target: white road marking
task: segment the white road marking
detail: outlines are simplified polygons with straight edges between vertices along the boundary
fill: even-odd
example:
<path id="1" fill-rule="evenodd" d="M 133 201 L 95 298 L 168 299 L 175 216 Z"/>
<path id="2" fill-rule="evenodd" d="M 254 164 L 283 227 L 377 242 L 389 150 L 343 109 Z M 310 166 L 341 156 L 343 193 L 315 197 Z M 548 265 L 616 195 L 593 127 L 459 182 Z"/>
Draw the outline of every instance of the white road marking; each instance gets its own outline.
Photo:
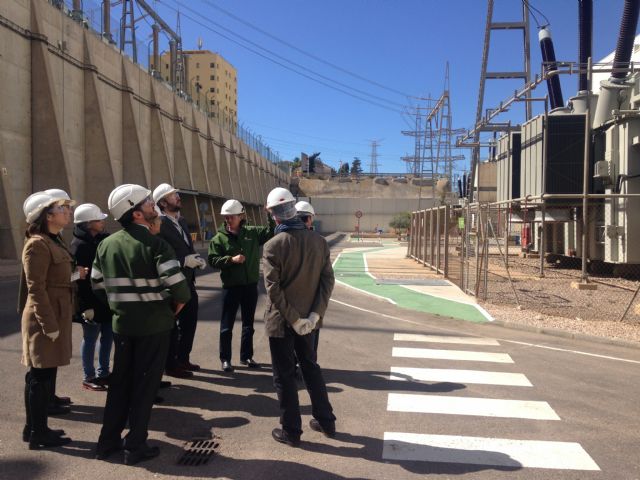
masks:
<path id="1" fill-rule="evenodd" d="M 394 432 L 384 432 L 383 458 L 387 460 L 404 461 L 424 461 L 461 464 L 490 465 L 495 466 L 579 470 L 601 470 L 595 462 L 577 442 L 558 442 L 458 436 L 418 434 Z"/>
<path id="2" fill-rule="evenodd" d="M 472 361 L 503 363 L 514 363 L 509 354 L 499 353 L 455 350 L 427 349 L 415 348 L 393 347 L 392 353 L 392 357 L 421 358 Z"/>
<path id="3" fill-rule="evenodd" d="M 546 401 L 537 401 L 509 400 L 471 397 L 462 397 L 438 395 L 389 393 L 387 411 L 422 413 L 447 414 L 493 417 L 544 420 L 560 420 L 560 418 Z"/>
<path id="4" fill-rule="evenodd" d="M 466 336 L 446 336 L 432 335 L 416 334 L 396 333 L 394 336 L 394 341 L 424 342 L 441 343 L 463 344 L 478 345 L 487 345 L 498 346 L 499 344 L 495 339 Z"/>
<path id="5" fill-rule="evenodd" d="M 459 333 L 459 330 L 457 330 L 430 325 L 426 321 L 420 322 L 378 312 L 353 305 L 331 298 L 330 301 L 344 306 L 368 313 L 370 313 L 378 317 L 382 317 L 397 320 L 409 324 L 425 327 L 427 326 L 431 329 L 442 331 L 444 332 Z M 507 339 L 497 338 L 498 341 L 513 343 L 532 347 L 552 350 L 567 353 L 577 354 L 611 360 L 636 364 L 640 364 L 640 361 L 627 359 L 616 357 L 596 354 L 580 351 L 553 347 L 537 344 L 516 341 Z"/>
<path id="6" fill-rule="evenodd" d="M 520 373 L 495 372 L 489 371 L 449 369 L 391 367 L 391 371 L 390 380 L 405 381 L 421 381 L 444 382 L 468 383 L 477 384 L 532 387 L 532 385 L 525 375 Z"/>

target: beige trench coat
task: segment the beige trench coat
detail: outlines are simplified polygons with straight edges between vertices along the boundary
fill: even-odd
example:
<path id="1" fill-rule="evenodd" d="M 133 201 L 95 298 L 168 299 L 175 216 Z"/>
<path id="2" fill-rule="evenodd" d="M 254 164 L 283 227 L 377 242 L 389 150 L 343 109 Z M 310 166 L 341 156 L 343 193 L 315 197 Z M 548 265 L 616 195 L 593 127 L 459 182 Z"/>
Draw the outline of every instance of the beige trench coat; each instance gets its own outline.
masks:
<path id="1" fill-rule="evenodd" d="M 22 315 L 22 332 L 23 348 L 22 363 L 27 366 L 38 368 L 50 368 L 68 365 L 72 354 L 71 333 L 73 311 L 71 277 L 73 260 L 68 250 L 46 235 L 35 235 L 26 241 L 23 251 L 22 259 L 27 291 L 26 303 Z M 54 341 L 44 334 L 59 331 L 59 337 Z"/>
<path id="2" fill-rule="evenodd" d="M 335 282 L 330 256 L 329 247 L 325 239 L 316 232 L 304 229 L 283 232 L 276 235 L 263 246 L 263 272 L 268 298 L 264 319 L 267 335 L 271 337 L 284 337 L 285 325 L 294 323 L 300 318 L 306 318 L 312 311 L 324 317 Z M 321 320 L 317 327 L 321 326 Z"/>

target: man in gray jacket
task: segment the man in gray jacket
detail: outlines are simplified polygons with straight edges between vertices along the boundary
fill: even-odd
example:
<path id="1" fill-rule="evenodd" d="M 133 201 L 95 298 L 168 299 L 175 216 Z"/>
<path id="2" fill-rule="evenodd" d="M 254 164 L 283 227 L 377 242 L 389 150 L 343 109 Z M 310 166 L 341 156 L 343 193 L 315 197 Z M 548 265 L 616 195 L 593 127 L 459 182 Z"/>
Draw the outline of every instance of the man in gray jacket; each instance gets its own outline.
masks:
<path id="1" fill-rule="evenodd" d="M 273 429 L 272 436 L 276 441 L 293 446 L 299 445 L 302 432 L 295 371 L 296 357 L 299 361 L 306 387 L 311 399 L 313 419 L 309 422 L 310 428 L 332 438 L 335 434 L 335 417 L 329 400 L 325 383 L 314 351 L 315 328 L 326 311 L 335 280 L 328 245 L 323 237 L 307 228 L 297 215 L 294 198 L 288 190 L 276 187 L 268 196 L 266 206 L 276 222 L 275 236 L 264 245 L 263 256 L 263 267 L 268 303 L 264 318 L 272 359 L 274 383 L 280 405 L 282 428 Z"/>

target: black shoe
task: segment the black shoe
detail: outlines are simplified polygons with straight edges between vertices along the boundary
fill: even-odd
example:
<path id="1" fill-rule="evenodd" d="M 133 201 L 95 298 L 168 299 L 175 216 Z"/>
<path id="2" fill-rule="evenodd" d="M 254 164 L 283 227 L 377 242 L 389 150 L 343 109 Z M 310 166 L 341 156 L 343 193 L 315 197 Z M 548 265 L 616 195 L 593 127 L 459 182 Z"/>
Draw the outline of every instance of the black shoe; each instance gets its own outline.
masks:
<path id="1" fill-rule="evenodd" d="M 169 381 L 161 381 L 159 387 L 161 389 L 168 388 L 173 384 Z"/>
<path id="2" fill-rule="evenodd" d="M 162 397 L 158 395 L 156 395 L 153 402 L 155 404 L 160 404 L 164 402 L 164 397 Z"/>
<path id="3" fill-rule="evenodd" d="M 97 379 L 87 379 L 89 380 L 85 380 L 82 382 L 82 386 L 85 390 L 96 391 L 105 391 L 108 389 L 107 388 L 104 384 L 98 383 Z"/>
<path id="4" fill-rule="evenodd" d="M 288 445 L 294 447 L 300 446 L 300 437 L 295 437 L 289 434 L 282 429 L 276 428 L 272 430 L 272 437 L 277 441 Z"/>
<path id="5" fill-rule="evenodd" d="M 326 426 L 321 425 L 319 421 L 315 419 L 311 419 L 309 423 L 310 428 L 315 431 L 323 433 L 326 437 L 333 438 L 336 436 L 335 422 L 333 422 L 329 425 L 324 425 Z"/>
<path id="6" fill-rule="evenodd" d="M 240 363 L 248 367 L 249 368 L 257 369 L 261 368 L 261 365 L 253 360 L 252 358 L 249 358 L 245 360 L 241 360 Z"/>
<path id="7" fill-rule="evenodd" d="M 106 387 L 108 387 L 110 379 L 110 373 L 109 375 L 101 377 L 96 377 L 98 378 L 93 379 L 93 383 Z"/>
<path id="8" fill-rule="evenodd" d="M 159 447 L 156 446 L 152 447 L 146 445 L 135 450 L 124 450 L 124 465 L 133 465 L 138 463 L 142 461 L 148 460 L 156 457 L 159 455 L 160 451 Z"/>
<path id="9" fill-rule="evenodd" d="M 193 372 L 188 370 L 185 370 L 179 367 L 175 367 L 175 368 L 166 369 L 165 371 L 165 375 L 177 378 L 180 378 L 184 379 L 189 378 L 193 376 Z"/>
<path id="10" fill-rule="evenodd" d="M 223 361 L 222 362 L 222 367 L 221 367 L 224 372 L 233 372 L 234 370 L 234 369 L 229 361 L 225 360 Z"/>
<path id="11" fill-rule="evenodd" d="M 70 443 L 71 439 L 66 437 L 62 437 L 51 433 L 48 431 L 45 433 L 39 434 L 32 431 L 29 439 L 29 450 L 35 450 L 43 448 L 56 447 L 62 446 Z"/>
<path id="12" fill-rule="evenodd" d="M 47 407 L 47 411 L 48 415 L 52 416 L 68 414 L 71 410 L 69 406 L 65 406 L 56 404 L 49 404 Z"/>
<path id="13" fill-rule="evenodd" d="M 52 404 L 53 403 L 57 405 L 69 405 L 73 403 L 70 398 L 71 397 L 62 397 L 55 395 L 54 395 Z"/>
<path id="14" fill-rule="evenodd" d="M 122 450 L 123 449 L 121 441 L 119 443 L 108 445 L 103 445 L 97 444 L 95 452 L 95 459 L 100 460 L 105 460 L 114 453 Z"/>
<path id="15" fill-rule="evenodd" d="M 22 438 L 24 442 L 29 442 L 30 438 L 31 432 L 30 428 L 26 425 L 23 429 Z M 63 436 L 65 435 L 65 431 L 61 429 L 48 429 L 48 432 L 52 435 Z"/>

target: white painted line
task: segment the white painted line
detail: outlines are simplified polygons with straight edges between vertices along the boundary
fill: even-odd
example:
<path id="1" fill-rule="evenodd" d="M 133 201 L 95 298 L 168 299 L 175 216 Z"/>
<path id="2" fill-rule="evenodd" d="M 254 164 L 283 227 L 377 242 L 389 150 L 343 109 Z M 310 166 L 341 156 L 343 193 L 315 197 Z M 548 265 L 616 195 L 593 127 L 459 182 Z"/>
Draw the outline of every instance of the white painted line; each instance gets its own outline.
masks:
<path id="1" fill-rule="evenodd" d="M 439 395 L 388 393 L 388 411 L 422 413 L 480 416 L 489 417 L 512 418 L 543 420 L 561 420 L 547 402 L 540 401 L 507 400 L 499 399 L 449 396 Z"/>
<path id="2" fill-rule="evenodd" d="M 403 322 L 408 324 L 422 326 L 422 327 L 429 326 L 429 328 L 445 332 L 459 333 L 459 330 L 440 327 L 432 325 L 427 321 L 420 322 L 399 317 L 378 312 L 360 307 L 331 298 L 330 301 L 353 309 L 373 314 L 378 317 L 383 317 Z M 497 338 L 499 341 L 512 343 L 529 346 L 530 347 L 546 349 L 567 353 L 577 354 L 610 360 L 636 364 L 640 364 L 640 361 L 610 356 L 595 354 L 587 352 L 565 349 L 537 344 L 516 341 L 507 339 Z"/>
<path id="3" fill-rule="evenodd" d="M 516 344 L 539 348 L 557 351 L 571 353 L 588 356 L 605 359 L 618 361 L 636 364 L 640 364 L 640 361 L 620 358 L 616 357 L 609 356 L 574 350 L 569 349 L 565 349 L 554 347 L 511 340 L 502 340 L 502 341 Z"/>
<path id="4" fill-rule="evenodd" d="M 456 350 L 429 349 L 393 347 L 392 352 L 392 357 L 420 358 L 439 359 L 469 361 L 490 362 L 499 363 L 514 363 L 509 354 Z"/>
<path id="5" fill-rule="evenodd" d="M 391 299 L 387 297 L 381 296 L 367 291 L 356 287 L 354 287 L 344 282 L 337 279 L 335 279 L 335 282 L 344 286 L 362 293 L 385 301 L 391 304 L 396 305 L 396 302 Z"/>
<path id="6" fill-rule="evenodd" d="M 532 385 L 524 374 L 516 373 L 452 369 L 417 368 L 391 367 L 391 371 L 390 380 L 405 381 L 422 381 L 445 382 L 467 383 L 492 385 L 519 386 L 532 387 Z"/>
<path id="7" fill-rule="evenodd" d="M 418 434 L 394 432 L 384 432 L 383 459 L 398 461 L 423 461 L 447 463 L 536 468 L 576 470 L 601 470 L 579 443 L 567 442 L 539 441 L 441 435 Z"/>
<path id="8" fill-rule="evenodd" d="M 447 336 L 418 334 L 412 334 L 396 333 L 394 336 L 394 341 L 420 342 L 443 343 L 459 344 L 480 345 L 485 345 L 498 346 L 499 344 L 495 339 L 478 337 L 464 336 Z"/>
<path id="9" fill-rule="evenodd" d="M 415 289 L 410 286 L 404 285 L 398 285 L 401 287 L 413 292 L 438 298 L 461 304 L 468 305 L 473 307 L 477 309 L 489 322 L 493 322 L 495 319 L 482 307 L 473 301 L 468 301 L 452 298 L 450 296 L 440 295 L 432 291 L 425 293 L 421 291 Z M 458 287 L 452 284 L 451 286 L 461 291 Z"/>
<path id="10" fill-rule="evenodd" d="M 368 261 L 367 263 L 366 253 L 362 253 L 364 264 L 365 273 L 370 277 L 375 280 L 377 278 L 369 272 Z"/>

